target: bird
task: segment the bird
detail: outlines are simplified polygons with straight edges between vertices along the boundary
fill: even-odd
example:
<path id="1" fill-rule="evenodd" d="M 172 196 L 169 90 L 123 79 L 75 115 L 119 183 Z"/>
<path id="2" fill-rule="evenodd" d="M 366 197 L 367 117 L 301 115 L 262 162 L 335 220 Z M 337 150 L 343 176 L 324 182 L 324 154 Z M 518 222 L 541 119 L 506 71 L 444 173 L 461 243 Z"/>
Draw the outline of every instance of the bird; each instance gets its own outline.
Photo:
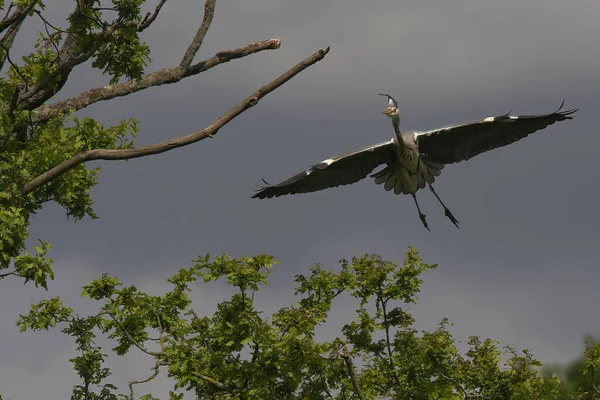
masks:
<path id="1" fill-rule="evenodd" d="M 435 178 L 439 176 L 445 165 L 466 161 L 480 154 L 518 141 L 559 121 L 569 120 L 578 109 L 563 110 L 564 100 L 556 111 L 547 114 L 533 115 L 510 115 L 511 112 L 502 115 L 482 118 L 478 120 L 450 125 L 426 131 L 401 131 L 400 126 L 400 114 L 397 101 L 387 93 L 377 93 L 388 98 L 388 106 L 380 112 L 391 119 L 395 135 L 390 140 L 363 147 L 334 157 L 328 158 L 279 183 L 271 185 L 262 179 L 265 185 L 256 191 L 252 198 L 263 199 L 287 195 L 313 192 L 339 186 L 352 184 L 370 176 L 377 185 L 382 185 L 385 190 L 397 194 L 412 195 L 421 221 L 426 230 L 430 230 L 425 214 L 421 210 L 415 194 L 427 185 L 444 209 L 445 216 L 459 229 L 459 222 L 439 196 L 433 186 Z M 380 165 L 386 165 L 383 169 L 371 174 Z"/>

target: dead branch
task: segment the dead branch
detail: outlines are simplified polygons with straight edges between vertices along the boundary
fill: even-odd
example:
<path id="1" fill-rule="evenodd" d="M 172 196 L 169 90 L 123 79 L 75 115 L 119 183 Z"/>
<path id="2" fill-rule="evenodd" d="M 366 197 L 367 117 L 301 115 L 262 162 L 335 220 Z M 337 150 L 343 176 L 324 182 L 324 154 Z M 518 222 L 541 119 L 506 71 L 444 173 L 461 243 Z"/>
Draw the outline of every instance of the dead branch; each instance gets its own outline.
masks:
<path id="1" fill-rule="evenodd" d="M 281 43 L 280 39 L 270 39 L 259 42 L 252 43 L 240 48 L 220 52 L 208 59 L 182 69 L 181 67 L 167 68 L 144 75 L 141 80 L 118 83 L 113 85 L 89 89 L 70 98 L 47 106 L 40 107 L 36 112 L 34 118 L 35 123 L 45 121 L 61 113 L 67 113 L 77 111 L 97 102 L 124 96 L 152 87 L 178 82 L 182 79 L 201 73 L 223 63 L 265 50 L 279 49 Z"/>
<path id="2" fill-rule="evenodd" d="M 188 145 L 213 136 L 225 125 L 248 109 L 256 105 L 260 99 L 279 87 L 310 66 L 323 59 L 329 51 L 329 47 L 324 50 L 320 50 L 308 57 L 274 80 L 260 88 L 244 100 L 232 108 L 207 127 L 197 132 L 151 145 L 128 149 L 96 149 L 80 153 L 66 160 L 57 166 L 33 179 L 23 187 L 21 194 L 25 195 L 58 177 L 80 164 L 94 160 L 122 160 L 142 157 L 157 154 Z"/>
<path id="3" fill-rule="evenodd" d="M 138 24 L 137 29 L 140 32 L 144 30 L 150 26 L 154 21 L 157 17 L 163 5 L 165 4 L 167 0 L 161 0 L 157 6 L 156 7 L 154 13 L 152 13 L 148 12 L 142 21 Z"/>
<path id="4" fill-rule="evenodd" d="M 216 0 L 206 0 L 203 20 L 192 42 L 189 46 L 180 64 L 180 68 L 187 68 L 192 62 L 195 55 L 199 49 L 208 30 L 214 16 L 214 12 L 215 8 Z"/>

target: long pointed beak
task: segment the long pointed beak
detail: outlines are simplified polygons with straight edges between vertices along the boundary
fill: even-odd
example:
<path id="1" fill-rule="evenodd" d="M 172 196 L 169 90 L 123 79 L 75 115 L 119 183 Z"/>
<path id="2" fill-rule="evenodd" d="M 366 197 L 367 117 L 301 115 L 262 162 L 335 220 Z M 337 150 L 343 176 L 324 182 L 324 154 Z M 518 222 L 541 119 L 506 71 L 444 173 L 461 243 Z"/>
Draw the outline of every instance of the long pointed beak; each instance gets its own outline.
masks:
<path id="1" fill-rule="evenodd" d="M 381 111 L 381 113 L 385 115 L 389 115 L 394 111 L 390 108 L 387 108 Z"/>

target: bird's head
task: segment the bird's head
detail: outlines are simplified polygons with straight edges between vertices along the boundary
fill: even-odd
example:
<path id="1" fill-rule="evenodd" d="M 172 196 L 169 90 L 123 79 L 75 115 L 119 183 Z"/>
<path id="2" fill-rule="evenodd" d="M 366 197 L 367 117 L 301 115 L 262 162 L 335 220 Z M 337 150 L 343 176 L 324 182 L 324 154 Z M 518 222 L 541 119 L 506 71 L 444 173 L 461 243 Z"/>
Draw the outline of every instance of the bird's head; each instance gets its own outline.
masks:
<path id="1" fill-rule="evenodd" d="M 395 116 L 399 116 L 399 111 L 397 103 L 395 99 L 389 95 L 387 94 L 381 93 L 377 93 L 380 95 L 384 96 L 388 98 L 388 106 L 386 109 L 382 110 L 382 114 L 386 115 L 391 118 Z"/>
<path id="2" fill-rule="evenodd" d="M 388 107 L 381 111 L 381 113 L 391 118 L 394 126 L 394 128 L 398 133 L 399 129 L 400 115 L 397 102 L 394 98 L 387 94 L 381 93 L 377 94 L 388 97 Z"/>
<path id="3" fill-rule="evenodd" d="M 392 118 L 395 116 L 399 116 L 399 111 L 397 108 L 393 107 L 388 107 L 380 112 L 385 115 L 386 115 L 391 118 Z"/>

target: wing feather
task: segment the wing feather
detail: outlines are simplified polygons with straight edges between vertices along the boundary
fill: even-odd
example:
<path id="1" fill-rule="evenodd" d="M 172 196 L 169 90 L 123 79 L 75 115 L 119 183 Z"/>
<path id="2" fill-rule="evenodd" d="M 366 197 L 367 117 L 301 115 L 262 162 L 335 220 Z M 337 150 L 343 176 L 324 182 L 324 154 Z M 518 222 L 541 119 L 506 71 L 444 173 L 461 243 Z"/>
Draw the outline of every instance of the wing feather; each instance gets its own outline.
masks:
<path id="1" fill-rule="evenodd" d="M 489 117 L 476 121 L 447 126 L 428 131 L 415 133 L 416 138 L 421 154 L 429 156 L 434 161 L 446 164 L 468 160 L 484 152 L 513 143 L 533 133 L 557 122 L 572 119 L 571 115 L 579 109 L 565 110 L 561 112 L 564 102 L 554 113 L 539 115 L 527 115 L 513 116 L 506 114 L 495 117 Z"/>
<path id="2" fill-rule="evenodd" d="M 385 163 L 391 159 L 395 147 L 393 139 L 388 141 L 365 147 L 328 159 L 314 165 L 284 181 L 273 185 L 268 185 L 258 190 L 252 197 L 262 199 L 291 194 L 308 193 L 342 185 L 352 184 L 364 178 L 378 166 Z"/>

